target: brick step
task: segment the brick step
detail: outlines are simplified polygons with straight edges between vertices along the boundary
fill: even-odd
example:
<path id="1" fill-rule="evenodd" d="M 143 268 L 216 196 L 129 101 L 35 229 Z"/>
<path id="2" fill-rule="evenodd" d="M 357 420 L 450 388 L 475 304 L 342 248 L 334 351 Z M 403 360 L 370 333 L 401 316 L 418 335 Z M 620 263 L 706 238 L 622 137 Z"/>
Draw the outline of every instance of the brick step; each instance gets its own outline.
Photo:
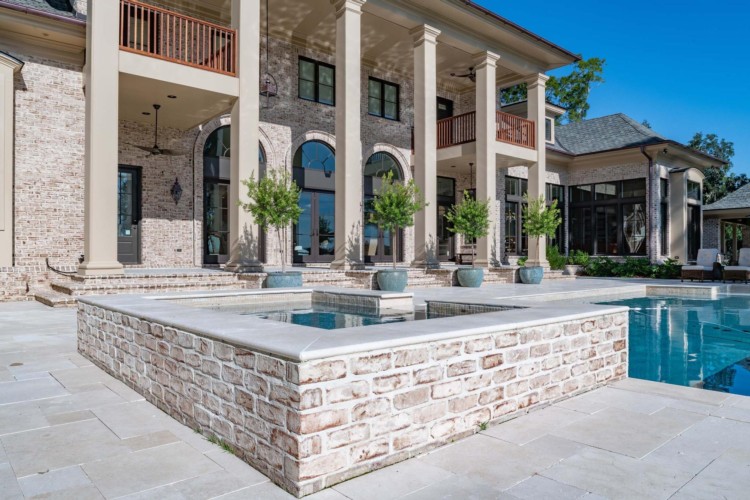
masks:
<path id="1" fill-rule="evenodd" d="M 165 283 L 154 280 L 150 282 L 132 283 L 88 284 L 77 284 L 56 282 L 51 284 L 53 291 L 72 296 L 92 295 L 148 293 L 154 293 L 188 291 L 231 290 L 239 290 L 253 288 L 246 282 L 236 280 L 232 282 L 210 281 L 192 281 L 180 283 Z"/>
<path id="2" fill-rule="evenodd" d="M 75 297 L 65 294 L 50 290 L 34 291 L 33 296 L 36 301 L 53 308 L 66 308 L 75 307 L 77 304 L 77 300 Z"/>
<path id="3" fill-rule="evenodd" d="M 83 284 L 133 283 L 158 281 L 164 283 L 174 282 L 201 281 L 232 282 L 236 281 L 240 275 L 233 273 L 206 273 L 164 274 L 157 274 L 131 274 L 108 276 L 95 276 L 87 277 L 75 275 L 70 276 L 71 282 Z M 246 274 L 247 277 L 258 276 L 252 274 Z"/>

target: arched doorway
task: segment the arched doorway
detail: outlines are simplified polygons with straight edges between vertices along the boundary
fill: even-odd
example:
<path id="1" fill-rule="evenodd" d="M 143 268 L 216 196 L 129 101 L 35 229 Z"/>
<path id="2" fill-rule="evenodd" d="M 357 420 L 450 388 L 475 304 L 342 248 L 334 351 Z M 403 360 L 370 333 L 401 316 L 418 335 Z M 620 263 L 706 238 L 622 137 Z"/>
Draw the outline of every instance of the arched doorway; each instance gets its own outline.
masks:
<path id="1" fill-rule="evenodd" d="M 381 178 L 392 172 L 393 179 L 402 182 L 403 178 L 398 162 L 391 154 L 384 152 L 376 152 L 367 161 L 364 168 L 363 202 L 364 210 L 364 258 L 366 263 L 385 262 L 392 261 L 394 251 L 399 261 L 401 257 L 401 244 L 395 245 L 390 231 L 383 230 L 375 224 L 368 221 L 373 210 L 372 205 L 375 195 L 381 184 Z M 398 239 L 399 244 L 403 239 L 402 234 Z"/>
<path id="2" fill-rule="evenodd" d="M 229 231 L 229 192 L 231 168 L 231 140 L 230 125 L 219 127 L 209 135 L 204 146 L 203 157 L 204 173 L 203 224 L 204 264 L 223 264 L 228 261 L 230 236 Z M 259 144 L 259 169 L 261 177 L 265 174 L 266 166 L 266 156 L 263 146 Z M 263 261 L 263 240 L 262 235 L 259 241 L 259 258 Z"/>
<path id="3" fill-rule="evenodd" d="M 334 258 L 335 242 L 335 153 L 327 144 L 314 140 L 303 143 L 297 150 L 293 159 L 293 178 L 301 190 L 299 205 L 304 210 L 293 230 L 293 258 L 295 263 L 321 263 L 332 262 Z"/>

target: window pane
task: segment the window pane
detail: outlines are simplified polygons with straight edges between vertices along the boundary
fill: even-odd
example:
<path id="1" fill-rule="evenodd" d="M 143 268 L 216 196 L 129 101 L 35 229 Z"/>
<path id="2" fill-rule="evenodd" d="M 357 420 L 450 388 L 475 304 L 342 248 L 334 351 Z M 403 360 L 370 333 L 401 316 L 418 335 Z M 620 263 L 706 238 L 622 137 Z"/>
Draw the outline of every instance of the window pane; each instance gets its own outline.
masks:
<path id="1" fill-rule="evenodd" d="M 701 191 L 700 184 L 692 181 L 688 181 L 687 184 L 688 198 L 696 200 L 701 200 Z"/>
<path id="2" fill-rule="evenodd" d="M 575 186 L 570 188 L 570 194 L 571 192 L 570 200 L 572 203 L 579 202 L 586 202 L 592 200 L 592 185 L 584 185 L 582 186 Z"/>
<path id="3" fill-rule="evenodd" d="M 385 100 L 394 103 L 398 102 L 398 92 L 397 87 L 392 85 L 384 84 L 385 96 Z"/>
<path id="4" fill-rule="evenodd" d="M 315 100 L 315 83 L 308 81 L 300 80 L 299 95 L 302 98 L 311 100 Z"/>
<path id="5" fill-rule="evenodd" d="M 660 189 L 661 197 L 663 198 L 667 198 L 668 192 L 668 181 L 665 179 L 660 179 Z"/>
<path id="6" fill-rule="evenodd" d="M 625 253 L 646 255 L 646 217 L 645 204 L 639 204 L 627 204 L 622 206 L 622 235 Z"/>
<path id="7" fill-rule="evenodd" d="M 564 200 L 563 201 L 564 195 L 564 190 L 563 186 L 552 184 L 546 184 L 546 202 L 552 202 L 553 200 L 557 200 L 558 204 L 562 204 Z"/>
<path id="8" fill-rule="evenodd" d="M 506 196 L 519 196 L 519 189 L 518 187 L 519 179 L 514 178 L 506 177 Z"/>
<path id="9" fill-rule="evenodd" d="M 515 255 L 518 253 L 517 236 L 519 224 L 518 217 L 518 203 L 512 202 L 507 202 L 505 210 L 505 250 L 507 254 Z"/>
<path id="10" fill-rule="evenodd" d="M 373 115 L 380 116 L 381 116 L 381 101 L 377 99 L 370 97 L 368 101 L 368 112 Z"/>
<path id="11" fill-rule="evenodd" d="M 395 120 L 398 119 L 398 109 L 396 104 L 394 103 L 386 102 L 385 105 L 385 112 L 384 116 L 387 118 Z"/>
<path id="12" fill-rule="evenodd" d="M 453 178 L 439 177 L 437 179 L 437 195 L 440 196 L 450 197 L 453 198 L 455 194 L 454 193 L 454 184 L 455 182 Z"/>
<path id="13" fill-rule="evenodd" d="M 369 83 L 369 95 L 371 98 L 375 98 L 379 99 L 382 98 L 381 90 L 382 88 L 382 84 L 376 81 L 370 80 Z"/>
<path id="14" fill-rule="evenodd" d="M 605 183 L 601 184 L 598 184 L 595 186 L 596 200 L 604 200 L 613 199 L 617 197 L 618 193 L 618 187 L 617 183 Z"/>
<path id="15" fill-rule="evenodd" d="M 333 87 L 325 86 L 321 85 L 319 88 L 319 97 L 318 102 L 326 104 L 334 104 L 334 91 Z"/>
<path id="16" fill-rule="evenodd" d="M 308 61 L 300 60 L 299 63 L 300 79 L 311 81 L 315 81 L 315 63 Z"/>
<path id="17" fill-rule="evenodd" d="M 553 124 L 552 119 L 548 118 L 545 121 L 545 140 L 547 141 L 551 141 L 552 139 L 552 130 Z"/>
<path id="18" fill-rule="evenodd" d="M 329 67 L 320 65 L 319 68 L 319 83 L 332 87 L 334 84 L 334 69 Z"/>
<path id="19" fill-rule="evenodd" d="M 661 242 L 661 255 L 669 255 L 668 223 L 668 213 L 669 207 L 668 203 L 662 203 L 660 207 L 660 220 Z"/>
<path id="20" fill-rule="evenodd" d="M 570 238 L 570 250 L 580 250 L 591 253 L 593 247 L 591 230 L 592 218 L 591 209 L 587 207 L 570 208 L 569 236 Z"/>
<path id="21" fill-rule="evenodd" d="M 646 179 L 635 179 L 633 180 L 627 180 L 623 182 L 622 198 L 645 198 L 646 194 Z"/>
<path id="22" fill-rule="evenodd" d="M 596 250 L 597 254 L 608 255 L 615 255 L 619 253 L 617 241 L 618 229 L 617 210 L 617 206 L 598 206 L 596 209 Z"/>
<path id="23" fill-rule="evenodd" d="M 522 179 L 520 180 L 521 188 L 521 196 L 526 195 L 528 192 L 528 183 L 527 179 Z"/>

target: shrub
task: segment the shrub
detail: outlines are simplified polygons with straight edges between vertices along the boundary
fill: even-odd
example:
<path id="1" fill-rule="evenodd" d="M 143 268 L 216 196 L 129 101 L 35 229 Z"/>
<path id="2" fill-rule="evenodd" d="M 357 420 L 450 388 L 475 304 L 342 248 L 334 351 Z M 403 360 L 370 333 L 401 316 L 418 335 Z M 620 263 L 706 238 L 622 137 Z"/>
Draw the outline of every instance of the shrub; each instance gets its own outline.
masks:
<path id="1" fill-rule="evenodd" d="M 591 260 L 590 261 L 586 268 L 586 272 L 589 276 L 602 277 L 612 277 L 616 276 L 615 269 L 618 265 L 618 264 L 608 257 L 598 257 Z"/>
<path id="2" fill-rule="evenodd" d="M 654 277 L 661 279 L 678 279 L 681 275 L 681 266 L 677 260 L 669 258 L 661 265 L 657 266 L 657 270 Z"/>
<path id="3" fill-rule="evenodd" d="M 552 270 L 563 270 L 567 260 L 565 256 L 561 254 L 557 246 L 552 246 L 547 248 L 546 253 L 547 259 L 549 263 Z"/>
<path id="4" fill-rule="evenodd" d="M 590 260 L 590 256 L 587 252 L 580 250 L 573 250 L 570 254 L 568 260 L 568 264 L 573 265 L 577 265 L 585 267 L 589 264 Z"/>
<path id="5" fill-rule="evenodd" d="M 629 257 L 626 256 L 623 262 L 617 262 L 607 257 L 598 257 L 590 260 L 586 268 L 586 272 L 589 276 L 600 277 L 636 277 L 649 278 L 670 279 L 679 278 L 681 266 L 673 259 L 668 259 L 663 265 L 651 264 L 648 259 Z"/>
<path id="6" fill-rule="evenodd" d="M 528 257 L 526 256 L 521 256 L 517 261 L 517 265 L 523 267 L 528 259 Z"/>

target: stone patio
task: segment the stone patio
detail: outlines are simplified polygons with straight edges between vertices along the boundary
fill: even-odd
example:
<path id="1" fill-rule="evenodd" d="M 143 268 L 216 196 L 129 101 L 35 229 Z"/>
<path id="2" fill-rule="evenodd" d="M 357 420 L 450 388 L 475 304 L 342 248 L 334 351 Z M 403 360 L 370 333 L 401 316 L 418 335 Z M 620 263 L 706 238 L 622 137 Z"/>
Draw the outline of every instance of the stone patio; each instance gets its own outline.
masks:
<path id="1" fill-rule="evenodd" d="M 750 398 L 636 380 L 626 380 L 489 428 L 478 434 L 427 454 L 346 482 L 307 498 L 319 499 L 418 498 L 656 498 L 746 498 L 750 482 Z M 90 364 L 75 352 L 75 311 L 50 309 L 36 303 L 0 303 L 0 488 L 3 498 L 292 498 L 258 472 L 144 401 L 141 396 Z M 504 295 L 507 287 L 485 287 L 481 293 Z M 577 286 L 560 288 L 559 292 L 584 291 Z"/>

